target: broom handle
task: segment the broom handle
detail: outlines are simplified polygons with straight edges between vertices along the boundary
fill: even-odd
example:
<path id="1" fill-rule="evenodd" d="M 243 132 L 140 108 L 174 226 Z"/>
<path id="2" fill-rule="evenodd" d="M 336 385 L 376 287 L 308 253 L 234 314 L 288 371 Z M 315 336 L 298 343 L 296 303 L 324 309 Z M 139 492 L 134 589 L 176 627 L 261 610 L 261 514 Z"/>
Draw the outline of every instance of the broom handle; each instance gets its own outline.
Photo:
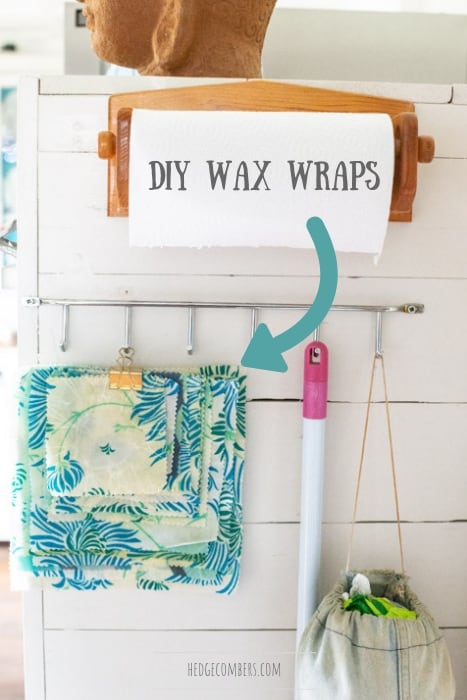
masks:
<path id="1" fill-rule="evenodd" d="M 317 340 L 308 345 L 305 351 L 305 363 L 303 401 L 302 479 L 301 485 L 300 532 L 298 575 L 297 630 L 297 645 L 306 626 L 318 603 L 318 583 L 321 549 L 322 498 L 323 488 L 325 422 L 327 410 L 328 353 L 326 346 Z"/>

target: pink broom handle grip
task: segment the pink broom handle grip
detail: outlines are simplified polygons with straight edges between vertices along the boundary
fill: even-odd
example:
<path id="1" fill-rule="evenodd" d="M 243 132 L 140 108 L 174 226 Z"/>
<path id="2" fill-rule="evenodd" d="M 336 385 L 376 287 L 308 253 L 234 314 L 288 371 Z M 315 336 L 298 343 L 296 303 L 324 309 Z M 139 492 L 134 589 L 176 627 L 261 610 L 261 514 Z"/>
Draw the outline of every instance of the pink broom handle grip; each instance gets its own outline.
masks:
<path id="1" fill-rule="evenodd" d="M 328 350 L 325 344 L 319 341 L 314 341 L 307 346 L 305 351 L 304 374 L 303 397 L 303 417 L 309 419 L 325 419 L 327 415 L 328 377 Z"/>

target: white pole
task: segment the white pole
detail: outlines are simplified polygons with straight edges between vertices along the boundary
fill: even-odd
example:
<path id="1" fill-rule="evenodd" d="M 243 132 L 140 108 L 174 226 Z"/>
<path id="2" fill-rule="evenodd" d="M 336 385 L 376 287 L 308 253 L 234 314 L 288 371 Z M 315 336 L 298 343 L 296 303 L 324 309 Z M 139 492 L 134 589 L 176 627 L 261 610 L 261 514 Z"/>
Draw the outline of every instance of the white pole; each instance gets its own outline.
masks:
<path id="1" fill-rule="evenodd" d="M 299 557 L 297 617 L 297 646 L 303 632 L 318 604 L 318 583 L 321 549 L 322 495 L 325 427 L 325 419 L 317 420 L 303 418 L 303 444 L 302 448 L 303 462 L 301 489 L 301 515 Z"/>
<path id="2" fill-rule="evenodd" d="M 303 403 L 302 479 L 301 487 L 300 534 L 298 580 L 297 620 L 297 649 L 303 632 L 318 604 L 318 583 L 321 548 L 322 498 L 323 488 L 325 421 L 327 412 L 328 351 L 323 342 L 315 341 L 308 345 L 305 351 L 305 361 Z"/>

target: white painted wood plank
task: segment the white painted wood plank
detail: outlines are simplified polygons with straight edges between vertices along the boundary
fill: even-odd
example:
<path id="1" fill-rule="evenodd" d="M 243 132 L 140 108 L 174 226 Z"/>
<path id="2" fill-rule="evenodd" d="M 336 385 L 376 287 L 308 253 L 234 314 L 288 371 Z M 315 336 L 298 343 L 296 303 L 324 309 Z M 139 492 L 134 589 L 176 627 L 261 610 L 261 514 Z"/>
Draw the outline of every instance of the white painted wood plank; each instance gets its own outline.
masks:
<path id="1" fill-rule="evenodd" d="M 431 135 L 435 140 L 435 158 L 467 158 L 467 105 L 455 104 L 431 105 L 421 104 L 416 107 L 419 124 L 419 134 Z M 418 165 L 420 172 L 430 166 Z"/>
<path id="2" fill-rule="evenodd" d="M 417 317 L 400 314 L 388 314 L 384 320 L 383 347 L 386 359 L 390 398 L 395 401 L 447 401 L 464 402 L 467 390 L 467 376 L 458 369 L 463 366 L 463 361 L 467 330 L 463 322 L 465 293 L 463 281 L 404 281 L 403 285 L 397 280 L 360 280 L 340 281 L 337 300 L 347 303 L 362 303 L 356 300 L 368 299 L 368 303 L 382 303 L 382 297 L 397 301 L 398 291 L 403 287 L 405 297 L 426 303 L 425 313 Z M 330 348 L 332 368 L 329 380 L 329 400 L 354 401 L 365 401 L 369 382 L 370 358 L 374 351 L 374 319 L 363 314 L 339 313 L 330 313 L 322 326 L 322 338 Z M 265 372 L 251 371 L 250 396 L 264 398 L 268 396 L 280 398 L 300 398 L 302 390 L 302 370 L 303 346 L 299 346 L 285 355 L 289 365 L 289 372 L 279 376 L 265 376 Z M 291 315 L 289 324 L 276 313 L 267 312 L 260 319 L 268 324 L 274 336 L 298 318 Z M 381 383 L 375 388 L 375 400 L 382 400 Z"/>
<path id="3" fill-rule="evenodd" d="M 96 591 L 91 595 L 75 596 L 72 591 L 64 591 L 59 597 L 55 591 L 44 592 L 47 609 L 45 627 L 50 628 L 137 629 L 154 628 L 161 629 L 283 629 L 292 628 L 296 593 L 290 590 L 297 564 L 297 547 L 291 535 L 297 532 L 297 525 L 246 525 L 245 530 L 244 548 L 238 589 L 230 596 L 223 596 L 204 590 L 187 590 L 171 591 L 169 595 L 153 597 L 133 591 Z M 290 598 L 285 602 L 278 603 L 278 591 L 290 591 Z M 115 606 L 111 615 L 109 606 Z"/>
<path id="4" fill-rule="evenodd" d="M 253 700 L 291 700 L 294 678 L 294 632 L 288 632 L 112 632 L 60 632 L 48 631 L 46 635 L 47 681 L 47 700 L 80 700 L 125 699 L 129 697 L 149 698 L 159 696 L 174 698 L 187 696 L 198 699 L 223 697 L 230 698 L 241 696 Z M 77 668 L 86 669 L 86 673 L 76 673 Z"/>
<path id="5" fill-rule="evenodd" d="M 242 691 L 242 697 L 246 700 L 292 700 L 293 696 L 293 691 L 289 690 L 281 690 L 269 689 L 265 692 L 254 689 L 252 693 Z M 218 700 L 219 696 L 219 689 L 211 690 L 205 688 L 200 691 L 190 691 L 190 700 Z M 125 685 L 113 696 L 113 700 L 120 700 L 128 697 L 128 693 L 132 692 L 135 685 L 131 678 L 131 684 Z M 238 700 L 239 689 L 229 689 L 222 690 L 222 698 L 226 700 Z M 174 690 L 164 690 L 164 700 L 180 700 L 181 694 L 180 689 Z M 96 695 L 92 692 L 85 697 L 90 700 L 100 700 L 98 695 Z M 81 700 L 82 695 L 68 694 L 67 699 L 74 700 L 76 699 Z M 53 694 L 49 696 L 54 700 L 60 700 L 62 696 Z M 139 695 L 143 698 L 150 700 L 149 696 Z M 83 684 L 87 688 L 89 684 Z"/>
<path id="6" fill-rule="evenodd" d="M 419 167 L 418 187 L 413 209 L 413 221 L 438 228 L 438 235 L 450 226 L 457 226 L 460 222 L 464 222 L 465 206 L 467 210 L 467 203 L 463 195 L 467 173 L 467 159 L 446 159 L 440 158 L 425 167 Z"/>
<path id="7" fill-rule="evenodd" d="M 443 630 L 449 649 L 457 686 L 456 700 L 467 700 L 467 629 L 446 629 Z"/>
<path id="8" fill-rule="evenodd" d="M 409 101 L 416 103 L 439 104 L 450 103 L 452 95 L 452 86 L 447 84 L 440 84 L 409 82 L 401 82 L 342 80 L 284 80 L 284 82 L 309 85 L 334 90 L 352 92 Z"/>
<path id="9" fill-rule="evenodd" d="M 126 219 L 102 220 L 100 228 L 89 226 L 95 231 L 93 243 L 85 228 L 79 235 L 75 222 L 61 218 L 64 232 L 52 240 L 50 230 L 44 229 L 41 238 L 43 282 L 52 285 L 55 280 L 47 281 L 46 275 L 63 275 L 57 281 L 62 284 L 64 290 L 70 289 L 78 276 L 108 275 L 109 284 L 96 278 L 95 285 L 111 287 L 116 274 L 124 275 L 130 285 L 140 267 L 139 279 L 144 282 L 144 276 L 151 275 L 151 265 L 155 273 L 180 274 L 201 273 L 252 275 L 261 276 L 291 274 L 307 277 L 318 273 L 318 266 L 310 248 L 301 250 L 265 248 L 259 253 L 253 249 L 234 248 L 223 251 L 217 248 L 180 250 L 167 248 L 158 250 L 129 248 L 126 243 L 127 237 Z M 366 277 L 429 278 L 465 277 L 465 260 L 467 256 L 467 239 L 464 221 L 443 227 L 420 222 L 390 224 L 381 258 L 377 262 L 368 254 L 337 253 L 340 279 L 350 276 Z M 70 257 L 66 257 L 64 247 L 67 241 Z M 86 278 L 82 288 L 89 286 Z M 91 251 L 89 258 L 83 251 Z"/>
<path id="10" fill-rule="evenodd" d="M 467 84 L 455 84 L 453 87 L 453 95 L 452 100 L 453 104 L 467 105 Z"/>
<path id="11" fill-rule="evenodd" d="M 467 374 L 459 371 L 464 362 L 467 329 L 464 323 L 467 281 L 458 280 L 342 279 L 340 283 L 335 303 L 358 304 L 402 304 L 411 300 L 426 304 L 425 313 L 417 316 L 398 313 L 385 315 L 383 346 L 385 353 L 391 401 L 420 402 L 464 402 L 467 394 Z M 143 366 L 183 366 L 210 363 L 239 363 L 250 337 L 250 314 L 243 310 L 199 310 L 196 315 L 194 355 L 190 358 L 186 355 L 187 310 L 141 309 L 134 312 L 132 341 L 137 353 L 136 361 Z M 61 321 L 59 307 L 44 307 L 40 309 L 41 328 L 40 345 L 40 362 L 46 364 L 62 363 L 112 364 L 122 342 L 123 326 L 123 309 L 76 308 L 71 311 L 69 353 L 59 351 Z M 322 338 L 329 347 L 331 355 L 329 398 L 333 401 L 365 401 L 368 389 L 369 374 L 374 347 L 374 318 L 371 314 L 331 312 L 322 325 Z M 253 302 L 268 297 L 277 299 L 279 286 L 284 299 L 305 302 L 307 298 L 304 291 L 310 283 L 300 278 L 237 280 L 192 278 L 187 286 L 180 277 L 180 290 L 185 298 L 198 299 L 198 292 L 219 299 L 237 290 L 241 299 L 250 294 Z M 306 341 L 284 354 L 290 369 L 284 374 L 255 370 L 248 370 L 250 398 L 301 399 L 303 354 Z M 259 314 L 261 322 L 267 323 L 273 335 L 280 333 L 299 320 L 303 312 L 264 311 Z M 154 299 L 158 297 L 164 279 L 154 277 Z M 380 382 L 376 388 L 375 400 L 380 400 L 382 395 Z"/>
<path id="12" fill-rule="evenodd" d="M 201 310 L 196 312 L 195 339 L 195 350 L 191 359 L 186 352 L 187 312 L 183 310 L 162 310 L 146 309 L 133 313 L 132 343 L 136 350 L 136 362 L 142 366 L 169 367 L 192 366 L 209 363 L 225 363 L 238 364 L 250 338 L 250 314 L 245 311 Z M 65 354 L 60 351 L 58 345 L 61 329 L 60 311 L 59 307 L 43 307 L 40 311 L 41 324 L 40 347 L 40 360 L 42 364 L 90 364 L 113 365 L 119 348 L 123 341 L 123 311 L 119 309 L 72 309 L 70 323 L 70 350 Z M 270 373 L 258 370 L 248 370 L 248 390 L 250 398 L 300 398 L 302 391 L 302 346 L 287 353 L 287 361 L 291 364 L 287 374 Z M 357 332 L 356 341 L 346 353 L 350 367 L 360 351 L 368 357 L 368 365 L 360 357 L 354 364 L 361 372 L 350 381 L 347 372 L 341 372 L 336 385 L 339 396 L 355 395 L 363 398 L 367 390 L 367 374 L 371 351 L 371 318 L 360 318 L 353 321 L 352 332 Z M 260 316 L 276 333 L 297 321 L 300 315 L 284 312 L 264 312 Z M 330 336 L 327 323 L 322 327 L 326 338 Z M 347 320 L 343 315 L 339 323 L 343 323 Z M 345 391 L 340 391 L 343 380 Z M 345 337 L 347 323 L 342 331 Z M 406 396 L 408 386 L 403 386 Z"/>
<path id="13" fill-rule="evenodd" d="M 93 152 L 97 155 L 97 140 L 98 132 L 107 129 L 107 98 L 103 96 L 89 95 L 73 95 L 56 97 L 41 96 L 39 104 L 39 120 L 38 124 L 39 136 L 39 151 L 86 152 Z"/>
<path id="14" fill-rule="evenodd" d="M 6 257 L 7 264 L 1 268 L 0 273 L 0 289 L 6 293 L 11 292 L 16 292 L 18 284 L 17 283 L 17 266 L 15 261 L 12 265 L 8 261 L 13 261 L 13 256 L 9 255 L 11 256 Z"/>
<path id="15" fill-rule="evenodd" d="M 16 264 L 13 265 L 9 264 L 1 268 L 0 273 L 0 289 L 7 291 L 17 289 L 17 268 Z"/>
<path id="16" fill-rule="evenodd" d="M 25 78 L 20 81 L 18 100 L 18 132 L 21 136 L 18 140 L 18 214 L 19 245 L 18 252 L 18 296 L 36 295 L 38 290 L 37 257 L 37 104 L 38 80 L 34 78 Z M 31 592 L 23 596 L 23 639 L 25 696 L 26 700 L 46 700 L 45 691 L 43 633 L 43 597 L 41 592 Z M 18 355 L 20 364 L 35 364 L 38 348 L 38 310 L 20 309 L 18 319 L 19 349 Z"/>
<path id="17" fill-rule="evenodd" d="M 467 404 L 442 405 L 438 404 L 396 404 L 391 406 L 391 412 L 402 519 L 412 522 L 447 521 L 460 520 L 465 517 L 465 495 L 467 491 L 467 476 L 464 464 L 467 451 Z M 243 484 L 244 520 L 250 524 L 278 522 L 287 523 L 299 521 L 299 505 L 301 466 L 301 435 L 302 431 L 301 402 L 254 401 L 247 404 L 247 436 L 246 465 Z M 361 445 L 365 405 L 330 404 L 326 428 L 324 504 L 324 521 L 328 523 L 345 523 L 350 521 Z M 372 409 L 358 518 L 362 521 L 385 521 L 394 519 L 394 503 L 383 405 L 379 404 Z"/>
<path id="18" fill-rule="evenodd" d="M 109 630 L 180 629 L 224 629 L 295 630 L 296 608 L 298 524 L 246 525 L 245 532 L 245 552 L 242 564 L 240 589 L 232 596 L 225 598 L 200 592 L 160 593 L 121 591 L 86 592 L 58 591 L 44 591 L 45 629 Z M 467 627 L 467 611 L 465 604 L 467 553 L 465 546 L 467 523 L 403 524 L 403 533 L 406 561 L 412 587 L 442 627 Z M 357 525 L 352 564 L 355 568 L 400 568 L 396 528 L 393 523 L 373 523 Z M 323 541 L 320 589 L 322 595 L 331 588 L 345 565 L 349 532 L 349 525 L 325 524 L 323 528 Z"/>
<path id="19" fill-rule="evenodd" d="M 340 280 L 336 303 L 359 304 L 401 304 L 411 300 L 426 304 L 425 313 L 415 316 L 399 313 L 387 314 L 384 319 L 384 347 L 391 401 L 464 402 L 467 394 L 467 375 L 458 370 L 464 359 L 467 330 L 464 322 L 467 282 L 463 280 L 378 280 Z M 133 315 L 132 343 L 137 352 L 136 361 L 143 366 L 185 366 L 209 363 L 239 363 L 250 337 L 250 314 L 243 310 L 203 309 L 196 313 L 195 350 L 191 359 L 186 353 L 187 311 L 173 309 L 136 309 Z M 70 317 L 70 350 L 65 354 L 59 350 L 61 323 L 60 308 L 44 306 L 40 310 L 41 327 L 40 360 L 42 364 L 69 363 L 113 364 L 122 341 L 124 312 L 120 309 L 73 308 Z M 331 351 L 331 368 L 329 383 L 330 401 L 365 401 L 374 346 L 374 319 L 373 314 L 330 312 L 322 325 L 322 338 Z M 290 369 L 285 373 L 265 372 L 261 370 L 248 370 L 250 398 L 301 398 L 304 342 L 284 355 Z M 260 312 L 260 321 L 268 324 L 273 335 L 280 333 L 299 320 L 302 312 L 272 311 Z M 223 279 L 208 280 L 201 278 L 192 280 L 193 293 L 184 298 L 197 299 L 196 289 L 209 289 L 213 298 L 220 298 Z M 293 300 L 290 291 L 304 281 L 283 279 L 284 299 Z M 242 285 L 242 298 L 249 291 L 248 281 L 244 278 L 236 281 Z M 375 400 L 382 399 L 381 385 L 377 384 Z M 296 300 L 302 302 L 307 298 L 297 295 Z M 263 281 L 265 291 L 272 288 Z"/>
<path id="20" fill-rule="evenodd" d="M 467 477 L 464 466 L 467 452 L 467 437 L 465 429 L 467 422 L 467 405 L 425 404 L 394 404 L 390 408 L 402 520 L 418 522 L 463 520 L 466 512 Z M 327 423 L 326 460 L 324 495 L 324 520 L 328 522 L 350 522 L 351 516 L 366 405 L 332 404 L 329 408 L 329 417 Z M 393 520 L 395 514 L 384 405 L 380 404 L 373 407 L 371 414 L 358 517 L 362 521 Z"/>
<path id="21" fill-rule="evenodd" d="M 162 632 L 64 632 L 48 631 L 45 635 L 47 666 L 48 700 L 81 700 L 84 696 L 88 700 L 100 700 L 111 693 L 115 700 L 127 698 L 129 692 L 145 699 L 147 692 L 147 668 L 153 669 L 149 681 L 154 688 L 164 687 L 164 697 L 173 700 L 180 698 L 180 691 L 173 688 L 175 683 L 185 685 L 190 697 L 197 700 L 215 700 L 221 691 L 223 698 L 235 700 L 240 692 L 245 699 L 260 700 L 288 700 L 292 698 L 291 690 L 283 686 L 293 684 L 293 654 L 289 650 L 293 649 L 295 633 L 287 632 Z M 280 677 L 241 679 L 235 676 L 223 681 L 221 690 L 219 678 L 192 676 L 189 684 L 188 663 L 207 664 L 207 669 L 220 658 L 239 664 L 245 659 L 246 664 L 261 663 L 264 656 L 271 663 L 280 663 Z M 467 629 L 444 629 L 444 633 L 450 650 L 457 686 L 456 700 L 465 700 L 467 696 L 467 666 L 466 661 Z M 86 668 L 86 673 L 76 674 L 76 667 Z M 168 671 L 175 671 L 172 678 L 167 677 Z M 199 673 L 205 666 L 196 668 Z M 222 667 L 216 670 L 221 672 L 226 670 Z"/>
<path id="22" fill-rule="evenodd" d="M 17 262 L 18 272 L 18 297 L 38 295 L 38 262 L 37 239 L 38 218 L 37 195 L 37 152 L 38 148 L 37 121 L 38 80 L 34 78 L 24 78 L 19 82 L 18 101 L 18 132 L 21 136 L 18 140 L 18 165 L 17 176 L 19 185 L 18 190 L 18 237 L 19 241 Z M 37 352 L 37 311 L 26 312 L 23 308 L 19 314 L 18 323 L 19 345 L 19 364 L 27 364 L 33 362 Z"/>
<path id="23" fill-rule="evenodd" d="M 467 405 L 394 404 L 390 407 L 402 519 L 410 521 L 450 521 L 465 519 L 465 495 L 467 491 L 467 475 L 464 467 L 467 450 Z M 299 518 L 299 505 L 301 462 L 301 402 L 249 402 L 247 412 L 247 446 L 244 482 L 244 514 L 246 522 L 297 522 Z M 323 520 L 328 523 L 349 522 L 351 518 L 365 412 L 365 405 L 330 404 L 326 424 Z M 394 520 L 395 514 L 384 405 L 379 404 L 372 407 L 358 518 L 363 521 Z M 284 478 L 289 486 L 284 490 Z"/>
<path id="24" fill-rule="evenodd" d="M 119 78 L 95 76 L 42 76 L 40 83 L 40 95 L 95 95 L 99 94 L 106 95 L 121 92 L 128 92 L 151 89 L 159 89 L 189 86 L 199 84 L 213 84 L 221 82 L 236 82 L 225 79 L 173 78 L 165 77 L 123 77 Z M 287 80 L 282 82 L 286 82 L 368 94 L 422 103 L 445 103 L 450 102 L 452 95 L 452 86 L 439 84 L 382 82 L 303 80 Z"/>
<path id="25" fill-rule="evenodd" d="M 42 153 L 40 157 L 39 214 L 40 238 L 40 268 L 42 273 L 61 273 L 80 276 L 92 273 L 156 274 L 161 272 L 179 274 L 249 274 L 262 275 L 285 274 L 308 275 L 318 270 L 311 254 L 305 256 L 302 250 L 272 249 L 232 249 L 227 252 L 217 248 L 192 250 L 128 248 L 128 220 L 124 218 L 110 218 L 106 216 L 106 164 L 91 153 Z M 465 277 L 467 202 L 464 191 L 467 178 L 467 159 L 439 159 L 432 164 L 420 167 L 418 192 L 414 207 L 414 220 L 411 224 L 395 223 L 390 225 L 383 253 L 376 267 L 372 255 L 339 255 L 340 276 L 447 277 Z M 304 249 L 308 249 L 308 238 L 304 231 Z M 80 216 L 70 214 L 77 211 L 78 201 Z"/>
<path id="26" fill-rule="evenodd" d="M 43 628 L 43 594 L 39 591 L 32 591 L 23 594 L 23 638 L 24 674 L 25 700 L 46 700 L 44 639 Z"/>
<path id="27" fill-rule="evenodd" d="M 160 270 L 152 274 L 97 274 L 84 270 L 81 276 L 77 270 L 66 273 L 49 273 L 40 275 L 40 296 L 46 298 L 68 298 L 78 300 L 84 300 L 92 298 L 99 300 L 111 299 L 121 302 L 128 300 L 190 302 L 227 303 L 273 303 L 289 305 L 311 303 L 319 285 L 318 271 L 308 270 L 306 275 L 293 275 L 217 274 L 212 269 L 210 274 L 199 274 L 195 267 L 191 273 L 165 273 Z M 315 253 L 311 249 L 307 253 L 309 257 L 310 267 L 315 267 Z M 207 267 L 206 261 L 199 258 L 202 268 Z M 179 262 L 184 263 L 182 254 Z M 344 277 L 343 283 L 347 284 Z"/>
<path id="28" fill-rule="evenodd" d="M 90 152 L 97 153 L 97 133 L 107 128 L 107 95 L 41 95 L 39 102 L 39 151 L 44 152 Z M 466 106 L 448 104 L 447 100 L 443 104 L 417 103 L 416 110 L 419 120 L 419 132 L 433 136 L 436 142 L 436 157 L 466 157 L 467 153 L 465 117 Z M 377 94 L 384 94 L 384 88 L 380 88 Z M 391 89 L 390 97 L 394 97 L 394 89 Z M 355 86 L 352 83 L 348 90 Z M 345 84 L 339 87 L 345 88 Z M 365 91 L 372 93 L 370 89 Z"/>
<path id="29" fill-rule="evenodd" d="M 109 274 L 87 274 L 84 270 L 82 277 L 76 272 L 65 275 L 46 274 L 40 276 L 40 296 L 55 298 L 114 300 L 125 303 L 126 300 L 169 301 L 185 303 L 195 302 L 220 303 L 224 302 L 236 304 L 249 303 L 275 303 L 287 305 L 311 303 L 319 285 L 319 276 L 310 272 L 307 276 L 253 275 L 216 274 L 213 269 L 210 274 L 199 274 L 194 269 L 191 274 L 165 274 L 161 271 L 157 274 Z M 314 262 L 316 252 L 309 250 L 310 262 Z M 350 283 L 345 278 L 341 281 L 347 288 Z M 277 310 L 282 314 L 290 310 Z M 252 310 L 245 309 L 248 315 Z"/>
<path id="30" fill-rule="evenodd" d="M 246 459 L 243 487 L 244 517 L 246 522 L 299 522 L 299 500 L 301 477 L 302 402 L 249 402 L 247 406 L 247 436 Z"/>
<path id="31" fill-rule="evenodd" d="M 402 526 L 402 531 L 407 572 L 410 577 L 410 585 L 441 627 L 467 627 L 467 612 L 465 606 L 465 589 L 467 582 L 467 552 L 464 545 L 467 532 L 467 522 L 458 523 L 408 524 Z M 357 525 L 355 532 L 355 539 L 351 564 L 352 568 L 393 568 L 400 571 L 399 549 L 395 524 L 374 523 Z M 320 589 L 323 594 L 331 587 L 345 565 L 348 546 L 349 526 L 341 525 L 323 525 L 323 548 Z"/>
<path id="32" fill-rule="evenodd" d="M 465 481 L 462 476 L 463 430 L 466 415 L 464 406 L 416 405 L 396 405 L 391 410 L 402 519 L 412 521 L 434 521 L 462 519 L 465 513 Z M 362 437 L 365 406 L 330 405 L 327 433 L 324 503 L 324 520 L 328 522 L 344 522 L 350 520 Z M 358 519 L 364 521 L 392 520 L 395 515 L 388 446 L 383 405 L 376 405 L 372 411 L 365 463 Z"/>

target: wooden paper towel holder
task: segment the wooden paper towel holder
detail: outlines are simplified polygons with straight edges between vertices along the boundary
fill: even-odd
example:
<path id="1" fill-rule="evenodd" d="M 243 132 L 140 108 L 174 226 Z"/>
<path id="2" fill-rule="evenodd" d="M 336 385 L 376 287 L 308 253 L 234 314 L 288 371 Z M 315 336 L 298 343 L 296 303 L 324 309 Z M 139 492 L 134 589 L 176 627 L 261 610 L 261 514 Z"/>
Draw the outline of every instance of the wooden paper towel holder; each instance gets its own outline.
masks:
<path id="1" fill-rule="evenodd" d="M 190 110 L 269 111 L 385 113 L 392 117 L 394 131 L 395 153 L 395 169 L 389 221 L 412 221 L 412 207 L 416 192 L 418 163 L 430 163 L 434 156 L 434 140 L 431 136 L 418 136 L 418 120 L 413 103 L 401 100 L 271 81 L 255 80 L 116 94 L 110 96 L 108 111 L 108 130 L 98 133 L 98 157 L 108 160 L 108 195 L 107 216 L 128 216 L 128 187 L 131 115 L 134 108 L 177 111 Z"/>

